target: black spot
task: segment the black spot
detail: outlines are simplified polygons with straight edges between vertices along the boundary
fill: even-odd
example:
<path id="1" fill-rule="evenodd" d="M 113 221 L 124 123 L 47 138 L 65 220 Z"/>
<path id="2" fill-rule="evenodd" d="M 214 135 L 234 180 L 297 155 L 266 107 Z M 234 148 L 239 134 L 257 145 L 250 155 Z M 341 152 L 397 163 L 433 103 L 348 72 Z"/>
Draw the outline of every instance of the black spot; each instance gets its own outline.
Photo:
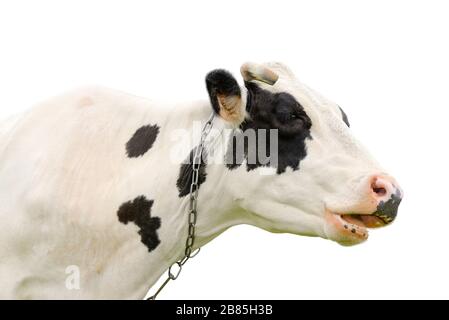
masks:
<path id="1" fill-rule="evenodd" d="M 235 78 L 228 71 L 221 69 L 217 69 L 210 72 L 206 75 L 206 85 L 207 89 L 213 109 L 218 115 L 220 108 L 218 104 L 217 94 L 231 96 L 241 96 L 241 91 L 239 86 Z"/>
<path id="2" fill-rule="evenodd" d="M 338 106 L 340 110 L 342 115 L 342 119 L 349 128 L 350 126 L 349 121 L 347 116 L 346 114 L 340 106 Z"/>
<path id="3" fill-rule="evenodd" d="M 356 229 L 352 228 L 354 229 L 351 229 L 352 234 L 353 233 L 356 233 Z"/>
<path id="4" fill-rule="evenodd" d="M 187 159 L 181 165 L 179 175 L 177 181 L 177 187 L 179 191 L 179 197 L 187 196 L 190 192 L 190 188 L 192 183 L 193 167 L 193 160 L 197 147 L 195 147 L 190 153 Z M 198 188 L 206 179 L 206 174 L 205 170 L 207 163 L 207 155 L 205 149 L 203 151 L 200 163 L 198 179 Z"/>
<path id="5" fill-rule="evenodd" d="M 396 217 L 397 216 L 398 208 L 402 199 L 402 197 L 401 192 L 397 188 L 395 194 L 392 194 L 389 200 L 385 202 L 386 201 L 381 201 L 378 205 L 376 210 L 373 215 L 377 216 L 384 220 L 385 223 L 389 223 L 393 221 Z"/>
<path id="6" fill-rule="evenodd" d="M 160 243 L 156 230 L 160 228 L 161 222 L 160 217 L 151 217 L 151 208 L 153 204 L 153 200 L 148 200 L 143 196 L 139 196 L 133 200 L 122 204 L 118 210 L 118 218 L 121 223 L 126 224 L 129 222 L 134 222 L 140 229 L 138 232 L 141 237 L 141 242 L 147 247 L 149 252 L 155 249 Z"/>
<path id="7" fill-rule="evenodd" d="M 239 126 L 241 130 L 236 132 L 230 139 L 225 161 L 229 169 L 233 169 L 241 165 L 245 158 L 247 161 L 247 171 L 263 166 L 273 166 L 272 162 L 267 165 L 267 161 L 261 161 L 259 154 L 259 148 L 263 146 L 268 154 L 271 145 L 269 130 L 274 129 L 278 129 L 278 161 L 275 166 L 278 174 L 284 173 L 287 167 L 298 170 L 300 161 L 305 158 L 307 154 L 305 142 L 306 138 L 312 139 L 310 131 L 312 125 L 311 120 L 305 112 L 303 108 L 291 94 L 283 92 L 279 93 L 272 93 L 266 90 L 260 88 L 257 84 L 250 82 L 245 82 L 248 92 L 247 104 L 246 109 L 250 117 Z M 255 133 L 256 143 L 249 144 L 246 133 L 250 130 Z M 237 152 L 237 143 L 243 143 L 244 149 L 244 154 Z M 249 162 L 248 159 L 254 159 Z"/>
<path id="8" fill-rule="evenodd" d="M 159 132 L 159 127 L 156 125 L 148 125 L 138 128 L 131 138 L 126 144 L 126 149 L 128 157 L 138 157 L 146 153 L 152 146 Z"/>

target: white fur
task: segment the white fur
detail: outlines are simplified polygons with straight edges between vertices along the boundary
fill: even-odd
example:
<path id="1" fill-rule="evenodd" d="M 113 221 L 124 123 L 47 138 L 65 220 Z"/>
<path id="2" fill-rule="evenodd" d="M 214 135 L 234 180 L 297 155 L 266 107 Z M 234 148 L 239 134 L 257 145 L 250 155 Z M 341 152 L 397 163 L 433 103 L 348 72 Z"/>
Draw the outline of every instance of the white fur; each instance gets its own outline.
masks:
<path id="1" fill-rule="evenodd" d="M 179 199 L 176 185 L 180 164 L 170 161 L 173 132 L 181 128 L 191 130 L 193 121 L 206 121 L 211 111 L 208 101 L 187 103 L 179 106 L 160 103 L 103 88 L 85 88 L 49 100 L 12 121 L 4 122 L 0 128 L 0 298 L 33 298 L 92 299 L 111 298 L 140 299 L 171 263 L 182 257 L 187 229 L 187 197 Z M 260 84 L 267 90 L 289 92 L 297 98 L 312 120 L 312 140 L 307 141 L 307 156 L 300 164 L 300 170 L 292 171 L 289 167 L 283 175 L 267 175 L 260 169 L 247 172 L 244 164 L 231 172 L 221 164 L 208 164 L 206 181 L 200 188 L 197 247 L 203 245 L 231 226 L 243 223 L 252 224 L 271 231 L 323 237 L 339 241 L 328 228 L 323 217 L 325 207 L 347 211 L 363 197 L 364 178 L 383 171 L 351 135 L 349 130 L 343 123 L 337 107 L 297 81 L 291 71 L 281 64 L 266 64 L 281 76 L 274 86 Z M 151 215 L 161 217 L 161 227 L 157 232 L 162 241 L 152 253 L 142 244 L 135 225 L 118 223 L 117 207 L 139 195 L 155 200 Z M 152 148 L 143 157 L 128 159 L 124 146 L 137 128 L 150 123 L 159 125 L 161 130 Z M 68 290 L 65 285 L 67 277 L 65 270 L 70 264 L 80 267 L 80 290 Z M 230 125 L 217 118 L 214 125 L 222 135 Z M 226 142 L 217 138 L 215 148 Z"/>

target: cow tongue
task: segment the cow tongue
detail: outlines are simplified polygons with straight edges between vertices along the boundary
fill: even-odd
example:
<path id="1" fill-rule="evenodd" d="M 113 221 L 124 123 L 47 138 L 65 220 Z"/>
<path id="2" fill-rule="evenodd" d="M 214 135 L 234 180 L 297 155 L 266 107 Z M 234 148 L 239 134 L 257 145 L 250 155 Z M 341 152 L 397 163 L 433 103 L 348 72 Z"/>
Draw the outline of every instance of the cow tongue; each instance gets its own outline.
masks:
<path id="1" fill-rule="evenodd" d="M 342 215 L 342 218 L 346 221 L 350 223 L 358 226 L 363 228 L 366 226 L 364 222 L 360 217 L 359 215 L 355 216 L 356 215 Z"/>
<path id="2" fill-rule="evenodd" d="M 342 218 L 347 222 L 358 226 L 364 228 L 377 228 L 385 225 L 381 219 L 375 216 L 371 215 L 361 215 L 357 214 L 351 215 L 352 214 L 348 214 L 346 215 L 342 215 Z"/>
<path id="3" fill-rule="evenodd" d="M 369 215 L 363 215 L 359 217 L 362 219 L 362 220 L 365 226 L 371 228 L 376 228 L 384 226 L 384 224 L 382 220 L 375 216 Z"/>

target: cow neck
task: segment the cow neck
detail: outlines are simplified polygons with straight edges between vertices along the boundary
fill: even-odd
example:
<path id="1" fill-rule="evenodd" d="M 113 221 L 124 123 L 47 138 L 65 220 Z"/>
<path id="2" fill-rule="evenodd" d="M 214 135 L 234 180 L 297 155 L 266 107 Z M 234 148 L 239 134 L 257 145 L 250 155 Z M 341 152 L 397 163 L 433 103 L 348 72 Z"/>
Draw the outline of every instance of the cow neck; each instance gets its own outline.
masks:
<path id="1" fill-rule="evenodd" d="M 148 300 L 155 300 L 157 296 L 163 289 L 167 285 L 170 280 L 176 280 L 180 274 L 183 266 L 188 260 L 196 256 L 200 250 L 199 246 L 195 251 L 193 248 L 195 241 L 195 232 L 197 220 L 197 206 L 199 191 L 199 172 L 202 161 L 202 157 L 205 147 L 206 140 L 213 126 L 213 122 L 215 114 L 213 112 L 202 128 L 199 144 L 195 150 L 191 164 L 192 166 L 192 176 L 189 196 L 188 219 L 188 235 L 185 244 L 185 250 L 183 258 L 172 264 L 168 269 L 168 277 L 158 289 Z"/>

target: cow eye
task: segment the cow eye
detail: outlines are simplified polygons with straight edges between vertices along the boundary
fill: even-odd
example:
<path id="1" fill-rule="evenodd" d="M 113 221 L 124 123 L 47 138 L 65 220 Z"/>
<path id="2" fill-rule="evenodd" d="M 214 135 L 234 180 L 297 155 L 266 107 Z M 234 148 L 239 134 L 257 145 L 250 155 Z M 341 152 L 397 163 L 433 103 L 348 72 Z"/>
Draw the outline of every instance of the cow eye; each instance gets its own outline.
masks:
<path id="1" fill-rule="evenodd" d="M 298 115 L 294 114 L 290 114 L 290 119 L 293 120 L 298 119 Z"/>

